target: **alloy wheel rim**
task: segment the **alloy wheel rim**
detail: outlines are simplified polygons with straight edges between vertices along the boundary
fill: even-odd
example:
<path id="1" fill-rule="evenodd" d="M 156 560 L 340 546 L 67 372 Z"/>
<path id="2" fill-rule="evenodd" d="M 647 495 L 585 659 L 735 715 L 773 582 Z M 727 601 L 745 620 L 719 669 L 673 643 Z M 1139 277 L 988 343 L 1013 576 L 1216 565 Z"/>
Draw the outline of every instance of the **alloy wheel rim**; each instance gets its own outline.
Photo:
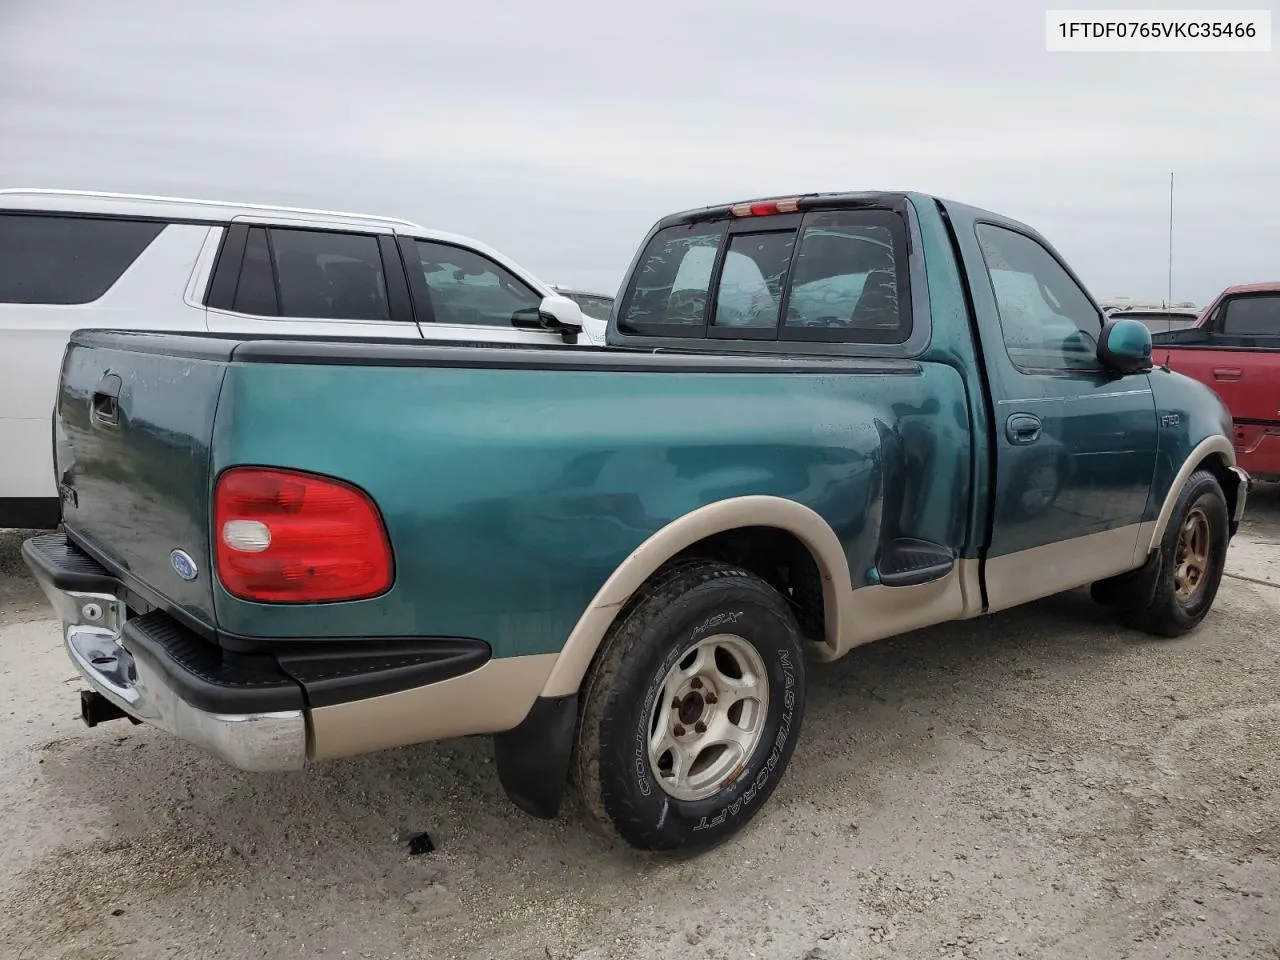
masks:
<path id="1" fill-rule="evenodd" d="M 1180 529 L 1174 571 L 1175 592 L 1181 600 L 1190 600 L 1200 588 L 1206 579 L 1210 553 L 1210 528 L 1207 516 L 1201 508 L 1195 508 L 1189 514 Z"/>
<path id="2" fill-rule="evenodd" d="M 719 634 L 699 640 L 668 670 L 648 721 L 650 768 L 665 793 L 679 800 L 694 801 L 710 798 L 740 776 L 761 741 L 769 704 L 769 679 L 759 652 L 744 638 L 731 634 Z"/>

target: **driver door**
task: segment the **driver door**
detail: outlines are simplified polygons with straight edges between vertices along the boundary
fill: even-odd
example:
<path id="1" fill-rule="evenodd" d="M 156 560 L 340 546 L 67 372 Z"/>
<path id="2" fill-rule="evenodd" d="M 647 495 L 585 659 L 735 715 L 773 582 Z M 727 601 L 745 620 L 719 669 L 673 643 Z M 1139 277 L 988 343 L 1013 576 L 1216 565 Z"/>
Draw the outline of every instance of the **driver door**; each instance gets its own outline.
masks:
<path id="1" fill-rule="evenodd" d="M 996 488 L 985 565 L 990 610 L 997 610 L 1076 587 L 1134 567 L 1141 560 L 1138 539 L 1156 464 L 1158 420 L 1152 391 L 1146 374 L 1118 377 L 1096 361 L 1096 346 L 1102 324 L 1102 312 L 1048 244 L 1019 225 L 985 218 L 957 222 L 957 232 L 970 284 L 991 386 L 996 456 Z"/>

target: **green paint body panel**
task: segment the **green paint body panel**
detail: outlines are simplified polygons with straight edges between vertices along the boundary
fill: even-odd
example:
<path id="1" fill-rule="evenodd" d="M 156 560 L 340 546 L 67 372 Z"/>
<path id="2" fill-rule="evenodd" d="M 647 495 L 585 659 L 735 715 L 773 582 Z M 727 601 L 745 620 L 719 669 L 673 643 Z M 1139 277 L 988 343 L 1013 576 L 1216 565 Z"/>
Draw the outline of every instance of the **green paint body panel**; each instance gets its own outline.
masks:
<path id="1" fill-rule="evenodd" d="M 55 434 L 56 467 L 60 484 L 71 484 L 76 492 L 75 503 L 63 502 L 63 522 L 86 545 L 102 553 L 200 622 L 212 623 L 214 618 L 209 572 L 209 442 L 226 365 L 216 361 L 72 346 L 66 354 Z M 91 396 L 108 371 L 120 375 L 119 426 L 102 424 L 91 417 Z M 170 550 L 181 547 L 193 557 L 203 574 L 191 583 L 179 577 L 170 562 Z"/>
<path id="2" fill-rule="evenodd" d="M 969 558 L 999 556 L 1153 519 L 1189 451 L 1209 435 L 1230 436 L 1230 418 L 1211 390 L 1163 369 L 1122 378 L 1099 371 L 1052 375 L 1018 370 L 1004 346 L 994 296 L 974 233 L 978 222 L 1005 224 L 1045 242 L 1021 224 L 963 205 L 911 193 L 913 322 L 928 333 L 920 348 L 876 369 L 794 372 L 776 364 L 763 371 L 691 372 L 645 364 L 646 353 L 610 349 L 620 369 L 537 368 L 537 361 L 498 363 L 417 362 L 428 347 L 403 345 L 404 362 L 364 361 L 370 343 L 349 343 L 342 363 L 242 358 L 242 340 L 99 332 L 75 334 L 66 357 L 57 422 L 57 469 L 79 503 L 66 508 L 67 529 L 108 561 L 209 629 L 258 638 L 458 636 L 487 640 L 497 657 L 557 652 L 605 579 L 650 535 L 701 506 L 745 495 L 773 495 L 805 504 L 827 521 L 842 545 L 856 589 L 873 582 L 879 550 L 891 536 L 925 539 Z M 210 498 L 219 471 L 246 463 L 318 472 L 356 484 L 372 495 L 383 515 L 395 555 L 396 579 L 390 592 L 370 600 L 312 605 L 260 604 L 234 599 L 216 584 L 210 548 Z M 90 395 L 108 370 L 122 377 L 121 426 L 103 429 L 89 419 Z M 168 560 L 175 547 L 189 552 L 202 573 L 192 582 L 180 580 Z M 1010 439 L 1014 423 L 1031 416 L 1039 425 L 1039 440 L 1022 446 Z M 542 353 L 551 359 L 583 348 Z"/>
<path id="3" fill-rule="evenodd" d="M 906 534 L 961 547 L 967 503 L 946 495 L 966 482 L 970 437 L 964 422 L 939 429 L 965 395 L 959 375 L 949 367 L 927 363 L 916 373 L 865 375 L 614 373 L 231 364 L 219 409 L 213 447 L 215 472 L 240 463 L 292 466 L 340 477 L 365 489 L 381 508 L 396 555 L 396 585 L 383 597 L 355 603 L 303 606 L 248 604 L 219 591 L 215 599 L 219 627 L 233 633 L 269 637 L 438 634 L 484 638 L 499 656 L 557 652 L 598 588 L 640 543 L 663 526 L 705 504 L 754 493 L 784 497 L 812 507 L 836 530 L 855 575 L 873 566 L 885 496 L 883 464 L 895 460 L 912 478 L 890 493 L 891 508 Z"/>

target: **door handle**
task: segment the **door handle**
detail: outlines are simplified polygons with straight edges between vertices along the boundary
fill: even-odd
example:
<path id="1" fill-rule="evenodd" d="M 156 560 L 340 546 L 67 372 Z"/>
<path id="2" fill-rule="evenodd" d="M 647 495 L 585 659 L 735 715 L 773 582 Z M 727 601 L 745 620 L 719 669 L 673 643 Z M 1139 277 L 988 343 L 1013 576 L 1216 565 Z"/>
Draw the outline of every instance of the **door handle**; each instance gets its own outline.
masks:
<path id="1" fill-rule="evenodd" d="M 91 404 L 92 419 L 96 422 L 108 425 L 117 425 L 119 421 L 119 397 L 122 381 L 119 375 L 109 373 L 104 375 L 92 395 Z"/>
<path id="2" fill-rule="evenodd" d="M 1241 379 L 1243 371 L 1239 368 L 1214 368 L 1213 373 L 1215 380 L 1230 381 L 1235 381 Z"/>
<path id="3" fill-rule="evenodd" d="M 1029 445 L 1035 443 L 1039 438 L 1042 428 L 1042 422 L 1036 417 L 1029 414 L 1012 414 L 1006 422 L 1006 437 L 1011 444 L 1018 445 Z"/>

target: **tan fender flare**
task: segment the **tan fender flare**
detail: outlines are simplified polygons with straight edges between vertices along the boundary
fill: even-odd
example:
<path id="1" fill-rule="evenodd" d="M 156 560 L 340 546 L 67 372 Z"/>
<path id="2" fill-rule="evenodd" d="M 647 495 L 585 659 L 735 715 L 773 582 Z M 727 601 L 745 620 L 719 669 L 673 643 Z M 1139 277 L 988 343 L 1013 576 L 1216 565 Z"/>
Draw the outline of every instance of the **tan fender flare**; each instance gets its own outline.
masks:
<path id="1" fill-rule="evenodd" d="M 792 500 L 771 496 L 753 495 L 724 500 L 698 508 L 659 529 L 634 550 L 601 587 L 572 630 L 543 689 L 542 697 L 562 697 L 577 692 L 596 652 L 620 609 L 643 583 L 679 552 L 712 535 L 746 527 L 769 527 L 784 530 L 797 537 L 811 553 L 821 577 L 825 616 L 825 645 L 833 652 L 841 648 L 840 639 L 851 593 L 849 568 L 843 547 L 829 524 L 812 509 Z"/>
<path id="2" fill-rule="evenodd" d="M 1182 465 L 1171 484 L 1156 520 L 1150 524 L 1151 536 L 1140 536 L 1137 544 L 1138 554 L 1135 558 L 1135 563 L 1141 563 L 1151 551 L 1158 546 L 1166 530 L 1178 498 L 1192 474 L 1206 458 L 1212 455 L 1220 455 L 1228 468 L 1236 465 L 1235 447 L 1230 439 L 1221 435 L 1214 435 L 1200 442 L 1192 451 Z"/>

